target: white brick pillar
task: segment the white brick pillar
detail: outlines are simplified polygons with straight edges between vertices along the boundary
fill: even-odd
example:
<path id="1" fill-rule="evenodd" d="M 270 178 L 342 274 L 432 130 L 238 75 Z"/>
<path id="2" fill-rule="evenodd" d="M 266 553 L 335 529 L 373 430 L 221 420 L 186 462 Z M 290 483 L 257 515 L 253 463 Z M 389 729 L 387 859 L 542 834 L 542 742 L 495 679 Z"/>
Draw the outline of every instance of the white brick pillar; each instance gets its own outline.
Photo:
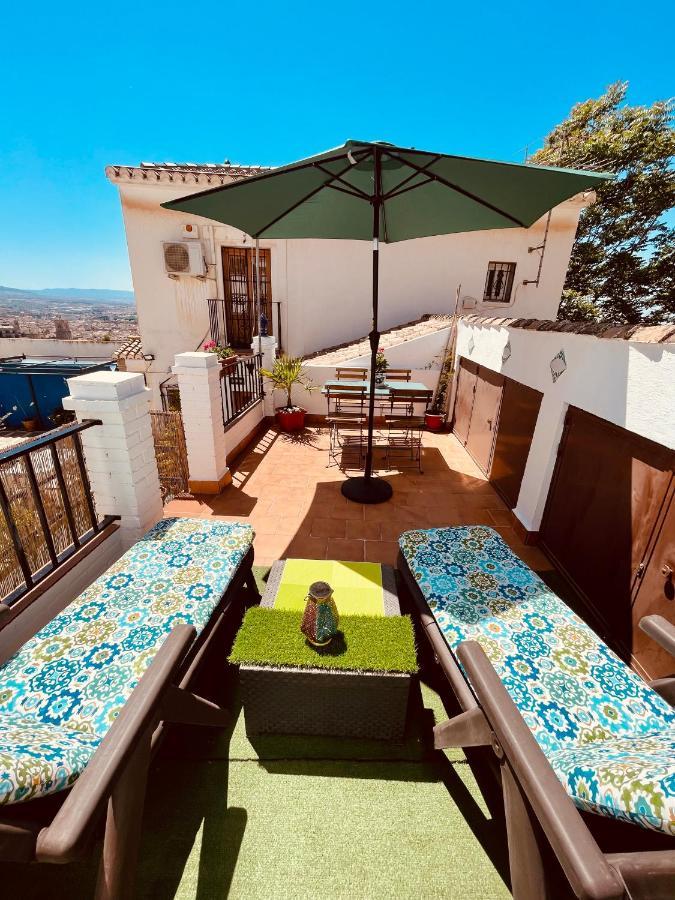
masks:
<path id="1" fill-rule="evenodd" d="M 220 382 L 220 365 L 215 353 L 199 352 L 184 352 L 176 355 L 172 373 L 177 376 L 188 459 L 190 491 L 194 493 L 217 494 L 233 480 L 226 461 L 226 445 L 223 424 L 222 401 Z"/>
<path id="2" fill-rule="evenodd" d="M 63 407 L 74 411 L 79 422 L 88 419 L 99 419 L 103 424 L 83 431 L 81 437 L 88 474 L 98 513 L 119 516 L 123 543 L 127 548 L 163 516 L 163 509 L 149 411 L 151 391 L 146 388 L 141 373 L 99 371 L 67 379 L 70 395 L 63 399 Z"/>

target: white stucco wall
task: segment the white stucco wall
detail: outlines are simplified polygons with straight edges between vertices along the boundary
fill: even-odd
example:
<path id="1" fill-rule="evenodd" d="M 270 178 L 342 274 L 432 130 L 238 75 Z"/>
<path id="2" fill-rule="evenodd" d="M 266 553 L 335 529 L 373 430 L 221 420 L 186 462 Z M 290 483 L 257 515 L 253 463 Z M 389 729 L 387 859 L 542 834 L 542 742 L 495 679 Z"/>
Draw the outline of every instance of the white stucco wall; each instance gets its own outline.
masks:
<path id="1" fill-rule="evenodd" d="M 207 188 L 206 184 L 152 179 L 131 181 L 107 169 L 108 177 L 119 188 L 144 351 L 157 357 L 146 374 L 148 386 L 153 387 L 167 375 L 175 353 L 197 349 L 209 332 L 207 297 L 223 297 L 221 246 L 251 246 L 251 240 L 240 231 L 202 218 L 162 209 L 160 203 Z M 381 247 L 380 327 L 385 329 L 414 319 L 427 312 L 452 312 L 457 287 L 461 284 L 461 296 L 478 300 L 476 311 L 488 314 L 496 307 L 481 302 L 489 260 L 517 263 L 511 303 L 495 305 L 503 314 L 519 317 L 555 318 L 580 211 L 589 199 L 575 198 L 553 209 L 540 285 L 522 285 L 524 279 L 535 279 L 540 255 L 527 249 L 543 242 L 545 217 L 528 229 L 507 229 L 428 238 Z M 367 334 L 370 328 L 371 284 L 371 242 L 294 240 L 290 241 L 261 241 L 261 247 L 271 249 L 272 299 L 281 301 L 283 348 L 293 355 L 302 355 Z M 198 224 L 208 267 L 205 280 L 189 277 L 169 278 L 164 269 L 162 241 L 182 239 L 183 224 Z"/>
<path id="2" fill-rule="evenodd" d="M 76 340 L 37 339 L 20 337 L 18 338 L 0 338 L 0 357 L 7 357 L 22 354 L 29 358 L 49 359 L 102 360 L 111 359 L 118 345 L 114 341 L 108 342 L 95 342 Z"/>
<path id="3" fill-rule="evenodd" d="M 660 344 L 601 338 L 570 333 L 546 332 L 468 323 L 460 319 L 457 342 L 458 354 L 543 392 L 543 399 L 515 513 L 528 530 L 537 531 L 540 525 L 567 409 L 570 404 L 670 448 L 675 448 L 675 344 Z M 554 384 L 551 372 L 551 361 L 562 349 L 565 355 L 567 368 Z M 508 341 L 511 348 L 511 356 L 504 363 L 502 354 Z"/>

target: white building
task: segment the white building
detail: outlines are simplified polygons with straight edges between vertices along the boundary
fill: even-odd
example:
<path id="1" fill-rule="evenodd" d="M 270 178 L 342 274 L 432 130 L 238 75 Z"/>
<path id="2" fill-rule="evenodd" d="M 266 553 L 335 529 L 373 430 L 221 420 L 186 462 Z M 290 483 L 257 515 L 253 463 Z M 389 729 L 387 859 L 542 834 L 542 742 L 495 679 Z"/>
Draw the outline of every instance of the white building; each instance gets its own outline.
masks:
<path id="1" fill-rule="evenodd" d="M 208 299 L 221 298 L 224 302 L 212 305 L 223 316 L 219 336 L 235 345 L 248 346 L 253 327 L 251 238 L 239 230 L 207 219 L 162 209 L 160 203 L 257 173 L 260 169 L 229 165 L 142 164 L 134 167 L 110 165 L 105 175 L 119 189 L 127 239 L 140 331 L 146 360 L 141 368 L 159 406 L 158 386 L 167 378 L 176 353 L 198 349 L 212 335 Z M 380 326 L 383 330 L 418 318 L 425 313 L 452 313 L 458 287 L 463 311 L 555 320 L 580 213 L 593 197 L 587 194 L 562 203 L 528 229 L 515 228 L 432 237 L 382 246 L 380 268 Z M 370 329 L 371 253 L 370 242 L 319 240 L 262 240 L 263 274 L 270 277 L 263 296 L 270 300 L 270 332 L 280 334 L 283 350 L 298 357 L 363 336 Z M 164 242 L 191 242 L 178 251 L 192 274 L 168 273 Z"/>

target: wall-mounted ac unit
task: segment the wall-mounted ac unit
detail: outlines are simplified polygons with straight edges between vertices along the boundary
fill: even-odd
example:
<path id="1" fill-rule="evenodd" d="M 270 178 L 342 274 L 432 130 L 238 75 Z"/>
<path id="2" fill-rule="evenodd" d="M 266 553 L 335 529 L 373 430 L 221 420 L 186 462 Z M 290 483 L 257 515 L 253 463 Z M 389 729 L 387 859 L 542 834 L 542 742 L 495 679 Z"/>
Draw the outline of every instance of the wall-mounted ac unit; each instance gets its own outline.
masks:
<path id="1" fill-rule="evenodd" d="M 205 276 L 205 270 L 203 250 L 201 241 L 186 241 L 163 242 L 164 261 L 166 272 L 171 275 Z"/>

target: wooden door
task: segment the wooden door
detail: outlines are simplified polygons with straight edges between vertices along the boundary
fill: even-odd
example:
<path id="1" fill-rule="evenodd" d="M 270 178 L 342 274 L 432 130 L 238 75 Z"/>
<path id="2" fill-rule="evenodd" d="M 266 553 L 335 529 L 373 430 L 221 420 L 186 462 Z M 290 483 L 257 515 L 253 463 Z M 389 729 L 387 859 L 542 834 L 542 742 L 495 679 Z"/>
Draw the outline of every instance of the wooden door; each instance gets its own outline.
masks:
<path id="1" fill-rule="evenodd" d="M 672 477 L 673 451 L 573 407 L 569 408 L 540 532 L 540 539 L 544 548 L 572 583 L 606 638 L 625 659 L 630 657 L 634 636 L 631 605 L 635 586 Z"/>
<path id="2" fill-rule="evenodd" d="M 490 474 L 490 481 L 511 509 L 516 506 L 543 394 L 519 382 L 505 378 L 504 383 L 498 425 Z"/>
<path id="3" fill-rule="evenodd" d="M 462 444 L 466 445 L 470 427 L 474 398 L 478 365 L 470 361 L 460 357 L 453 420 L 453 431 Z"/>
<path id="4" fill-rule="evenodd" d="M 644 564 L 644 569 L 638 581 L 633 608 L 633 656 L 636 667 L 644 677 L 651 680 L 675 673 L 675 659 L 638 628 L 640 619 L 646 615 L 659 614 L 675 625 L 675 478 L 670 485 L 649 558 Z"/>
<path id="5" fill-rule="evenodd" d="M 250 349 L 253 335 L 257 333 L 255 301 L 255 249 L 248 247 L 221 247 L 225 303 L 227 338 L 232 347 Z M 273 333 L 271 282 L 271 255 L 269 249 L 261 249 L 259 253 L 260 263 L 261 312 L 267 317 L 269 334 Z"/>
<path id="6" fill-rule="evenodd" d="M 476 381 L 474 399 L 469 431 L 466 443 L 466 448 L 483 472 L 489 475 L 493 448 L 497 427 L 504 379 L 502 375 L 479 365 Z"/>

